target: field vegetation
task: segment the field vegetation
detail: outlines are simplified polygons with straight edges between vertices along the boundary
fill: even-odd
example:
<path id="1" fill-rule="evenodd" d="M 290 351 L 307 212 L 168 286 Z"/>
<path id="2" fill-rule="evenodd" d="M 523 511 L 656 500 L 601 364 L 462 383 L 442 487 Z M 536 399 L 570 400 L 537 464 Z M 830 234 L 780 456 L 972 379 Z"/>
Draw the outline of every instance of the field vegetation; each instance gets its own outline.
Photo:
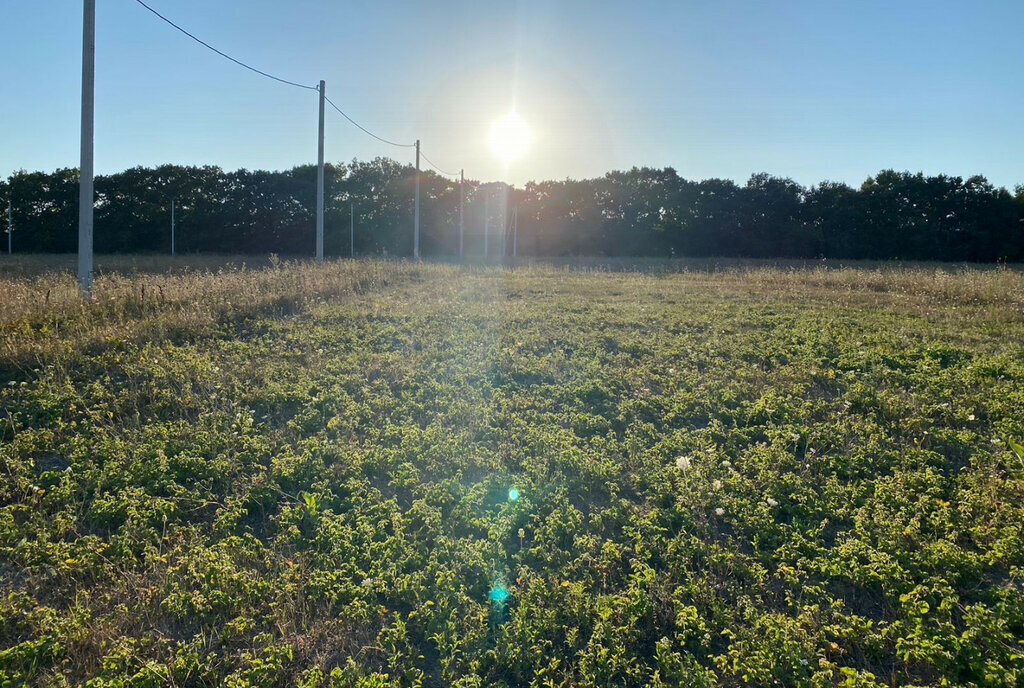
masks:
<path id="1" fill-rule="evenodd" d="M 3 259 L 0 270 L 0 684 L 54 686 L 347 686 L 1017 686 L 1024 683 L 1024 364 L 1024 275 L 1010 268 L 642 261 L 469 265 L 350 260 L 316 265 L 267 258 L 168 262 L 128 257 L 102 260 L 92 301 L 82 304 L 70 274 L 45 268 L 53 259 Z"/>

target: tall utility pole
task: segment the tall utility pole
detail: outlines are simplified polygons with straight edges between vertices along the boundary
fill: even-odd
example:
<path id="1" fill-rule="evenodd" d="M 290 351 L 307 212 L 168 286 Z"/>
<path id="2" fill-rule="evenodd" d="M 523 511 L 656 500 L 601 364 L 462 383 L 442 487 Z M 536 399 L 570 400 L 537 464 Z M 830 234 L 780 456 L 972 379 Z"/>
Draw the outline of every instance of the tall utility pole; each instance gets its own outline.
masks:
<path id="1" fill-rule="evenodd" d="M 417 138 L 415 145 L 416 150 L 415 171 L 415 189 L 414 234 L 414 259 L 419 260 L 420 258 L 419 244 L 420 208 L 420 184 L 419 180 L 420 162 L 420 142 Z"/>
<path id="2" fill-rule="evenodd" d="M 459 246 L 458 253 L 460 260 L 464 258 L 464 202 L 465 198 L 464 193 L 464 169 L 460 171 L 460 193 L 459 216 Z"/>
<path id="3" fill-rule="evenodd" d="M 8 245 L 8 254 L 12 255 L 12 238 L 13 232 L 12 209 L 12 203 L 9 198 L 7 209 L 7 223 Z"/>
<path id="4" fill-rule="evenodd" d="M 175 248 L 175 201 L 176 200 L 172 199 L 171 210 L 171 256 L 175 256 L 176 251 Z"/>
<path id="5" fill-rule="evenodd" d="M 77 270 L 80 289 L 83 297 L 87 298 L 91 297 L 93 264 L 94 152 L 94 86 L 95 64 L 95 0 L 84 0 L 83 29 L 81 120 L 81 145 L 79 213 L 78 260 Z"/>
<path id="6" fill-rule="evenodd" d="M 485 198 L 484 239 L 484 249 L 483 253 L 485 261 L 488 256 L 489 226 L 490 228 L 490 188 L 488 188 Z"/>
<path id="7" fill-rule="evenodd" d="M 316 239 L 316 260 L 318 264 L 322 264 L 324 259 L 324 124 L 325 102 L 325 80 L 319 80 L 319 116 L 318 141 L 317 198 Z"/>
<path id="8" fill-rule="evenodd" d="M 350 203 L 350 257 L 354 258 L 354 203 Z"/>

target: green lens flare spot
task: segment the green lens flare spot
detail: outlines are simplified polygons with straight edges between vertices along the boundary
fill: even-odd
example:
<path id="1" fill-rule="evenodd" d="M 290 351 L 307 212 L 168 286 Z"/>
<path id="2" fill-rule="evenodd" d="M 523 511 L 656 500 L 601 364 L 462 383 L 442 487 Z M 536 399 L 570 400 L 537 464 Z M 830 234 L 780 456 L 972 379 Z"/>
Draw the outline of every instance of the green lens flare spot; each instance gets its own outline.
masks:
<path id="1" fill-rule="evenodd" d="M 519 496 L 519 491 L 515 488 L 510 488 L 508 493 L 508 497 L 509 501 L 514 501 L 518 500 Z"/>
<path id="2" fill-rule="evenodd" d="M 500 583 L 496 583 L 489 592 L 489 599 L 496 605 L 501 605 L 505 603 L 509 596 L 509 592 L 505 586 Z"/>

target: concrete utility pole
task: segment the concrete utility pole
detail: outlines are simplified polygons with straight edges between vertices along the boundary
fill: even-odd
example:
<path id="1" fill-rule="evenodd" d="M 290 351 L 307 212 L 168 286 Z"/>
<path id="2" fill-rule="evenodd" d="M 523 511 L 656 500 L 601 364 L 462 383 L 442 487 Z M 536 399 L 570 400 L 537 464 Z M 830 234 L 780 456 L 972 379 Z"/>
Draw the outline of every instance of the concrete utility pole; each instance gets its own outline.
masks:
<path id="1" fill-rule="evenodd" d="M 80 174 L 78 255 L 77 273 L 81 293 L 84 298 L 91 297 L 93 268 L 94 153 L 94 85 L 95 63 L 95 0 L 84 0 L 83 29 L 81 120 L 81 151 Z"/>
<path id="2" fill-rule="evenodd" d="M 319 116 L 318 141 L 317 198 L 316 239 L 316 260 L 318 264 L 322 264 L 324 259 L 324 124 L 325 102 L 325 80 L 319 80 Z"/>
<path id="3" fill-rule="evenodd" d="M 459 216 L 459 246 L 458 253 L 460 260 L 464 258 L 464 202 L 465 198 L 464 193 L 464 169 L 460 171 L 460 193 Z"/>
<path id="4" fill-rule="evenodd" d="M 354 203 L 350 203 L 350 257 L 354 258 Z"/>
<path id="5" fill-rule="evenodd" d="M 484 239 L 484 249 L 483 254 L 485 260 L 488 256 L 489 227 L 490 225 L 490 188 L 488 188 L 485 198 Z"/>
<path id="6" fill-rule="evenodd" d="M 171 257 L 175 256 L 176 252 L 175 245 L 175 201 L 176 200 L 172 199 L 171 210 Z"/>
<path id="7" fill-rule="evenodd" d="M 12 209 L 12 203 L 9 198 L 7 209 L 7 222 L 8 244 L 8 254 L 12 255 L 12 238 L 13 232 Z"/>
<path id="8" fill-rule="evenodd" d="M 417 138 L 415 145 L 416 150 L 415 173 L 415 201 L 414 234 L 414 259 L 420 260 L 419 242 L 420 212 L 420 184 L 419 180 L 420 162 L 420 142 Z"/>

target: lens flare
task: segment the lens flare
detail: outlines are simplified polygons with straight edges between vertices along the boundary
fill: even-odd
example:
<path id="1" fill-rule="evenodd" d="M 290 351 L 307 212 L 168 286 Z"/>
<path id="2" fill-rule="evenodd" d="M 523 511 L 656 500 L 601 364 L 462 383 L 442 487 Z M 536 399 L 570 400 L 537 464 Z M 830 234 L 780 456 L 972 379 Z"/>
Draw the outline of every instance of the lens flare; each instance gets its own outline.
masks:
<path id="1" fill-rule="evenodd" d="M 501 605 L 505 603 L 509 596 L 509 590 L 500 582 L 496 582 L 489 592 L 489 599 L 496 605 Z"/>
<path id="2" fill-rule="evenodd" d="M 517 489 L 513 487 L 509 489 L 508 496 L 508 501 L 516 501 L 519 497 L 519 493 Z"/>

